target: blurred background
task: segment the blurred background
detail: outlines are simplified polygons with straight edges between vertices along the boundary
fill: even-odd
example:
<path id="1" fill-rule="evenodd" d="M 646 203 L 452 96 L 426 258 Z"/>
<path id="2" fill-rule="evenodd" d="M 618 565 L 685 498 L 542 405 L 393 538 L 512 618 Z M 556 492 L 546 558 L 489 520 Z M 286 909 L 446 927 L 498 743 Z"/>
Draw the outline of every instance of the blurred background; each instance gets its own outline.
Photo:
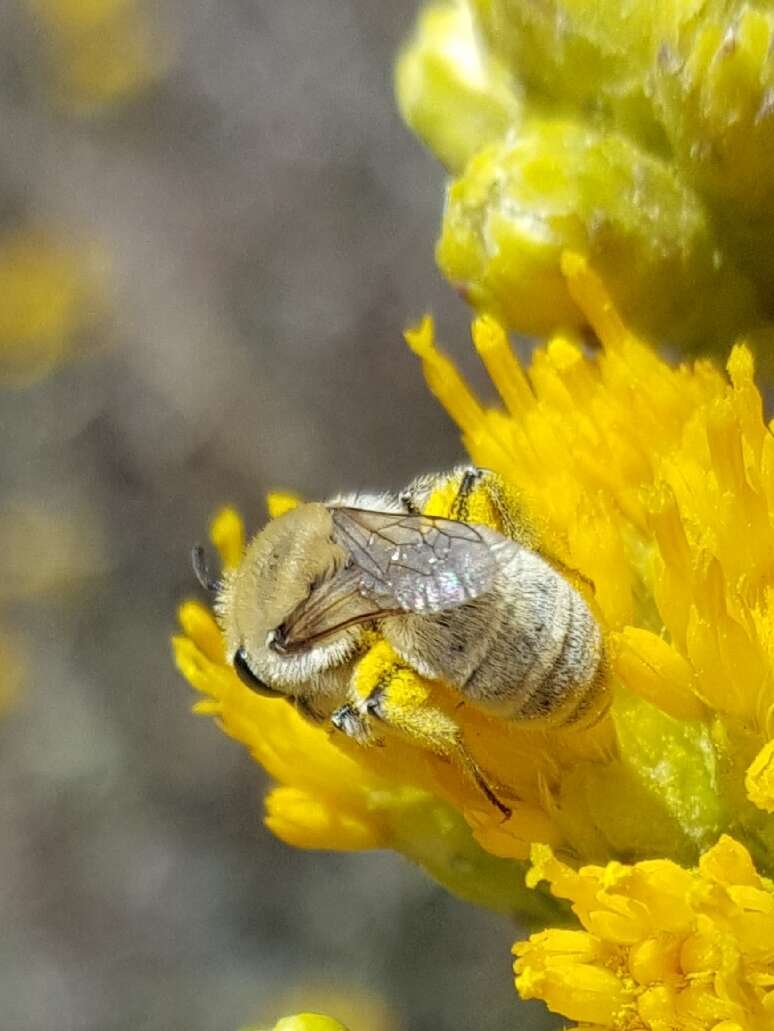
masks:
<path id="1" fill-rule="evenodd" d="M 326 1009 L 361 1031 L 482 1031 L 551 1023 L 541 1010 L 518 1004 L 508 972 L 512 925 L 448 897 L 398 856 L 300 853 L 275 841 L 261 825 L 262 772 L 210 722 L 190 715 L 191 691 L 172 668 L 168 642 L 178 601 L 197 592 L 188 557 L 214 510 L 226 500 L 240 505 L 253 531 L 264 521 L 264 492 L 283 487 L 317 498 L 354 486 L 400 486 L 420 471 L 448 466 L 463 456 L 455 432 L 429 395 L 400 330 L 428 309 L 435 313 L 449 348 L 480 383 L 468 350 L 467 312 L 435 273 L 432 250 L 442 201 L 443 171 L 404 130 L 393 108 L 391 61 L 416 12 L 414 0 L 286 0 L 8 0 L 0 5 L 0 564 L 0 1027 L 5 1031 L 235 1030 L 299 1008 Z"/>

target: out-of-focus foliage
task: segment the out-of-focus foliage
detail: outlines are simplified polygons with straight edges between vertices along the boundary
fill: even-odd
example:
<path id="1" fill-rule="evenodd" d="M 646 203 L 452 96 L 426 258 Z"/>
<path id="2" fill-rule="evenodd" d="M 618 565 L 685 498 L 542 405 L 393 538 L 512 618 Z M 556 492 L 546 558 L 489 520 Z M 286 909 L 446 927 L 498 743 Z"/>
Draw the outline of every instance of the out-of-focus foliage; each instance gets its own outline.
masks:
<path id="1" fill-rule="evenodd" d="M 408 123 L 458 176 L 449 187 L 438 258 L 442 270 L 478 309 L 496 314 L 519 332 L 544 332 L 577 323 L 580 315 L 560 286 L 558 254 L 564 244 L 584 254 L 607 281 L 615 301 L 629 322 L 654 339 L 695 349 L 726 346 L 730 336 L 750 332 L 761 346 L 771 341 L 770 321 L 774 312 L 774 65 L 770 57 L 774 35 L 774 11 L 737 2 L 697 4 L 555 0 L 539 4 L 508 0 L 463 0 L 447 9 L 447 22 L 455 24 L 455 54 L 466 55 L 461 68 L 491 63 L 508 70 L 520 98 L 518 112 L 493 142 L 496 118 L 468 132 L 468 149 L 457 137 L 467 122 L 468 100 L 463 90 L 434 105 L 441 83 L 453 77 L 446 25 L 435 6 L 427 10 L 397 67 L 396 84 L 401 109 Z M 480 80 L 479 108 L 502 111 L 498 89 Z M 449 137 L 453 132 L 456 156 L 471 155 L 465 169 L 448 161 Z M 413 64 L 425 72 L 410 79 L 403 69 Z"/>
<path id="2" fill-rule="evenodd" d="M 0 631 L 0 718 L 4 716 L 8 708 L 14 704 L 25 678 L 26 663 L 20 647 L 14 639 Z"/>
<path id="3" fill-rule="evenodd" d="M 40 497 L 30 499 L 10 498 L 0 513 L 0 553 L 3 557 L 4 574 L 0 586 L 0 603 L 49 595 L 71 586 L 82 578 L 105 573 L 110 567 L 105 531 L 97 512 L 80 498 L 68 498 L 68 507 L 61 506 L 56 512 Z"/>
<path id="4" fill-rule="evenodd" d="M 110 564 L 98 514 L 80 499 L 70 498 L 55 511 L 42 497 L 30 498 L 11 497 L 0 509 L 0 553 L 4 573 L 0 579 L 0 616 L 4 617 L 22 602 L 39 602 L 48 597 L 75 592 L 86 578 L 106 572 Z M 14 704 L 26 686 L 28 662 L 23 638 L 13 632 L 10 627 L 0 629 L 0 716 Z"/>

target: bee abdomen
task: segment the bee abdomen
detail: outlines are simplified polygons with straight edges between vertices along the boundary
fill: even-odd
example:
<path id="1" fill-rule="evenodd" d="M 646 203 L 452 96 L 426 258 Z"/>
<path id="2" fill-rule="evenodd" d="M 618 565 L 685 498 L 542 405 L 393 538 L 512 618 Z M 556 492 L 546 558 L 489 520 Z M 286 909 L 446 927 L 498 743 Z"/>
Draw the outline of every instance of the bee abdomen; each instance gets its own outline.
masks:
<path id="1" fill-rule="evenodd" d="M 538 664 L 538 677 L 528 677 L 524 685 L 525 690 L 518 692 L 519 706 L 512 718 L 531 719 L 544 719 L 555 724 L 567 724 L 579 721 L 598 708 L 599 696 L 604 687 L 602 639 L 600 630 L 580 595 L 566 582 L 562 581 L 563 590 L 558 593 L 552 646 L 543 653 L 543 658 L 553 658 L 549 666 L 545 661 Z"/>
<path id="2" fill-rule="evenodd" d="M 508 590 L 502 593 L 509 603 L 499 609 L 499 625 L 490 638 L 490 646 L 464 687 L 464 693 L 483 707 L 507 719 L 537 721 L 558 724 L 576 722 L 599 709 L 599 697 L 604 685 L 602 636 L 599 628 L 583 599 L 566 580 L 535 554 L 523 552 L 507 569 Z"/>

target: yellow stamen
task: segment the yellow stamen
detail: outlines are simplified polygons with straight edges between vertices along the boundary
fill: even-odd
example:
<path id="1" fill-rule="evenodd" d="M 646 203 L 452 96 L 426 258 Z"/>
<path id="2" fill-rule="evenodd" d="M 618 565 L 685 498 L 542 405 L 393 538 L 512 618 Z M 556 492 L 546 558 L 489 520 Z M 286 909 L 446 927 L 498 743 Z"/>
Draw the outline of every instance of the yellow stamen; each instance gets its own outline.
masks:
<path id="1" fill-rule="evenodd" d="M 520 418 L 534 405 L 535 399 L 527 379 L 520 364 L 514 355 L 504 330 L 494 318 L 485 315 L 476 319 L 472 326 L 472 337 L 474 345 L 509 412 L 514 418 Z"/>
<path id="2" fill-rule="evenodd" d="M 561 254 L 561 270 L 566 279 L 571 297 L 582 311 L 605 347 L 610 350 L 618 348 L 628 340 L 630 335 L 613 304 L 599 277 L 591 270 L 585 257 L 574 252 L 566 251 Z"/>
<path id="3" fill-rule="evenodd" d="M 410 348 L 421 360 L 424 374 L 430 389 L 464 433 L 475 434 L 484 419 L 483 410 L 463 379 L 453 362 L 436 347 L 432 316 L 426 315 L 417 326 L 404 332 L 404 337 Z"/>

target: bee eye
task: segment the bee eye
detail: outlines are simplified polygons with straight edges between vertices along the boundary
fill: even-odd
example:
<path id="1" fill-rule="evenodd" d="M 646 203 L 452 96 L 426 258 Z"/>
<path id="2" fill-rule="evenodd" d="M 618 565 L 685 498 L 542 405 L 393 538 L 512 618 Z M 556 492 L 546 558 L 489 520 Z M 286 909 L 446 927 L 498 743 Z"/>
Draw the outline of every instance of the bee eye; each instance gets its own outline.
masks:
<path id="1" fill-rule="evenodd" d="M 239 648 L 234 655 L 232 662 L 235 671 L 242 682 L 249 688 L 256 693 L 266 697 L 284 697 L 283 693 L 272 688 L 257 677 L 250 668 L 247 662 L 244 648 Z"/>

